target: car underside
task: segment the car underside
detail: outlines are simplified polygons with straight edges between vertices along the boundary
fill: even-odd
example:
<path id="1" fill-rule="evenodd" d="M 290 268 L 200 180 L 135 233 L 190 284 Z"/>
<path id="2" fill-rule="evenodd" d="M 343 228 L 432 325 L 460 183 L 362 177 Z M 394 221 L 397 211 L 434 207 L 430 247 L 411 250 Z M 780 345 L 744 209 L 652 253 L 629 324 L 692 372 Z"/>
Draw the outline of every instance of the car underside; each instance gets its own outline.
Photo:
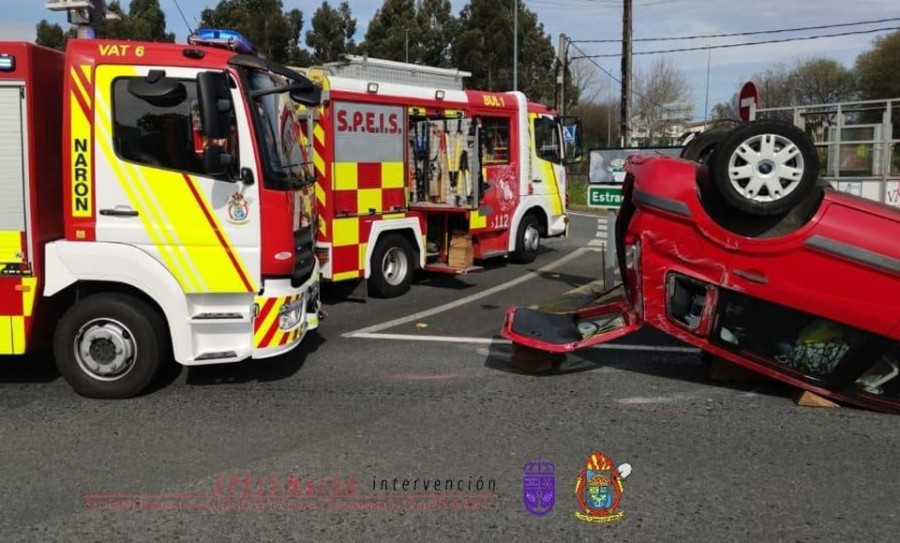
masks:
<path id="1" fill-rule="evenodd" d="M 819 182 L 814 150 L 802 132 L 779 122 L 746 123 L 721 136 L 716 153 L 706 153 L 707 164 L 678 159 L 639 155 L 631 157 L 615 228 L 618 265 L 623 284 L 604 293 L 590 305 L 573 313 L 555 314 L 529 309 L 509 308 L 502 335 L 523 346 L 551 352 L 569 352 L 622 337 L 647 324 L 712 355 L 827 398 L 877 410 L 900 413 L 900 248 L 900 213 L 894 208 L 835 191 Z"/>

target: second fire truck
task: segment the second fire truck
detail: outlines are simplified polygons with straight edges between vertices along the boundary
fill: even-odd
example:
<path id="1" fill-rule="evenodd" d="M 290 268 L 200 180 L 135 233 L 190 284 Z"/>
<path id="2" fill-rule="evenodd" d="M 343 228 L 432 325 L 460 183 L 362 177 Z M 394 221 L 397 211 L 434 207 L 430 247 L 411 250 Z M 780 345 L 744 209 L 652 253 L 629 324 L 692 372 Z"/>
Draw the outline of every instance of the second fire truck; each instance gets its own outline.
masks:
<path id="1" fill-rule="evenodd" d="M 577 158 L 577 124 L 563 120 L 543 105 L 529 102 L 521 92 L 497 93 L 436 88 L 331 75 L 326 67 L 304 71 L 323 91 L 323 105 L 317 110 L 312 142 L 317 179 L 316 193 L 319 215 L 317 251 L 322 267 L 323 281 L 366 280 L 369 293 L 382 297 L 398 296 L 408 290 L 415 269 L 448 274 L 464 274 L 482 269 L 474 261 L 506 256 L 522 264 L 534 260 L 542 238 L 563 235 L 567 232 L 565 150 L 569 142 L 571 159 Z M 367 58 L 368 63 L 400 64 Z"/>

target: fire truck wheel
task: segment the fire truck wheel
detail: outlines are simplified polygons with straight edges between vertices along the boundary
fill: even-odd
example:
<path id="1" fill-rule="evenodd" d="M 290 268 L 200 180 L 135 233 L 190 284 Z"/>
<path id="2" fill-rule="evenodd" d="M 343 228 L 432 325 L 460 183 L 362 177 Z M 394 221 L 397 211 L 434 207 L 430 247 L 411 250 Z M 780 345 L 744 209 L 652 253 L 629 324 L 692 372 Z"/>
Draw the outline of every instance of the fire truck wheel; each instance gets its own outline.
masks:
<path id="1" fill-rule="evenodd" d="M 369 280 L 370 295 L 385 298 L 397 297 L 405 293 L 410 289 L 413 267 L 413 251 L 406 238 L 398 234 L 389 234 L 382 237 L 377 243 L 372 255 L 370 266 L 371 274 Z"/>
<path id="2" fill-rule="evenodd" d="M 59 321 L 54 338 L 54 354 L 59 371 L 76 392 L 88 397 L 99 398 L 125 398 L 137 395 L 149 385 L 170 355 L 169 339 L 161 316 L 145 302 L 131 296 L 115 293 L 105 293 L 90 296 L 72 306 Z"/>
<path id="3" fill-rule="evenodd" d="M 540 227 L 538 219 L 534 215 L 528 214 L 523 217 L 520 223 L 516 239 L 516 248 L 510 256 L 511 260 L 516 263 L 525 264 L 533 262 L 537 255 L 540 245 Z"/>
<path id="4" fill-rule="evenodd" d="M 777 121 L 758 121 L 739 125 L 718 145 L 712 160 L 711 169 L 714 184 L 726 203 L 732 208 L 750 215 L 763 216 L 785 213 L 802 201 L 815 189 L 818 176 L 818 154 L 811 139 L 803 130 L 790 124 Z"/>

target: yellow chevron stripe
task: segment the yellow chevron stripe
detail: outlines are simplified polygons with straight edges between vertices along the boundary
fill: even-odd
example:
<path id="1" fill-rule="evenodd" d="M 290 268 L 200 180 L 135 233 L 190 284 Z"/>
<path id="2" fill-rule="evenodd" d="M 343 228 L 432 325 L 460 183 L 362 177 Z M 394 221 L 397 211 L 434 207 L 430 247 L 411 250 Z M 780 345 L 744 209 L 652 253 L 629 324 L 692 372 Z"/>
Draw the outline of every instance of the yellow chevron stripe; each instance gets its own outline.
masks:
<path id="1" fill-rule="evenodd" d="M 92 98 L 88 92 L 83 86 L 79 77 L 74 67 L 70 68 L 70 79 L 74 84 L 72 87 L 81 97 L 89 107 L 92 103 Z"/>
<path id="2" fill-rule="evenodd" d="M 266 317 L 265 321 L 262 322 L 254 334 L 254 345 L 258 348 L 264 348 L 262 341 L 270 328 L 277 325 L 278 312 L 282 304 L 277 301 L 276 302 L 272 309 Z"/>

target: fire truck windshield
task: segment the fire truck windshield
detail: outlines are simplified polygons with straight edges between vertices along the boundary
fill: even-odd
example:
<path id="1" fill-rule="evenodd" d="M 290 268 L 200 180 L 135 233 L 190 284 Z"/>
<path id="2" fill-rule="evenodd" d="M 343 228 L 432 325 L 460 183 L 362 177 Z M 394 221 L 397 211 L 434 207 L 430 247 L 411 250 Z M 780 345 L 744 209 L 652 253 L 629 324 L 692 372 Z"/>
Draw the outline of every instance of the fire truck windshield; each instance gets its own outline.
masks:
<path id="1" fill-rule="evenodd" d="M 314 182 L 308 151 L 301 143 L 302 128 L 295 108 L 295 104 L 287 91 L 262 94 L 251 98 L 256 119 L 257 138 L 262 149 L 266 173 L 264 182 L 268 188 L 286 190 L 295 189 Z M 254 70 L 249 73 L 250 91 L 262 91 L 284 86 L 288 80 L 271 73 Z"/>

